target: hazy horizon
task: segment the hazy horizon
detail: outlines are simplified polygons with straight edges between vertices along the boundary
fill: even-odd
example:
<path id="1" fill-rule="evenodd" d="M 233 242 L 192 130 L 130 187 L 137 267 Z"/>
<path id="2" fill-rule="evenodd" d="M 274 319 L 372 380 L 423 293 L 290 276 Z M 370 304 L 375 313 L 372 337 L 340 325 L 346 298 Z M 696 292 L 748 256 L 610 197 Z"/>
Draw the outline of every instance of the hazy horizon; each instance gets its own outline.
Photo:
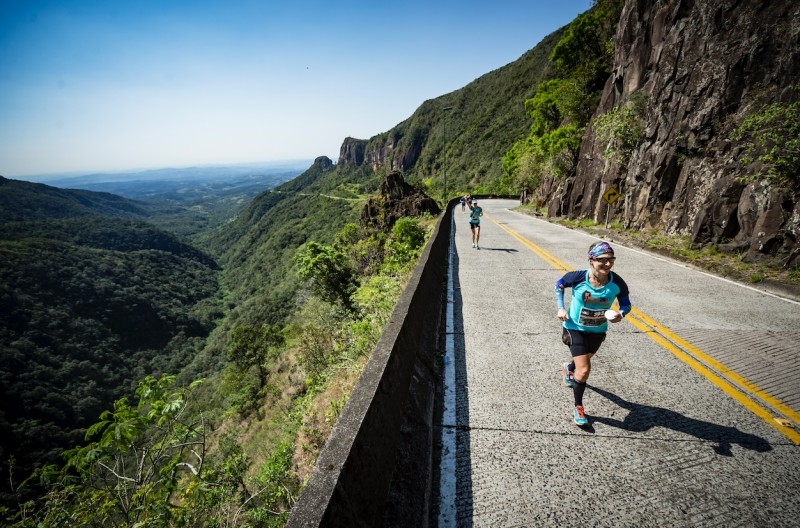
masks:
<path id="1" fill-rule="evenodd" d="M 297 170 L 306 171 L 313 163 L 314 159 L 295 159 L 293 160 L 282 160 L 232 163 L 218 164 L 214 163 L 206 164 L 198 164 L 182 166 L 174 166 L 134 168 L 104 171 L 73 171 L 13 176 L 0 175 L 5 178 L 36 183 L 45 183 L 90 177 L 109 176 L 124 176 L 145 175 L 149 173 L 168 172 L 187 172 L 193 170 L 226 169 L 225 170 L 251 168 L 265 170 Z M 334 164 L 339 160 L 334 159 Z"/>

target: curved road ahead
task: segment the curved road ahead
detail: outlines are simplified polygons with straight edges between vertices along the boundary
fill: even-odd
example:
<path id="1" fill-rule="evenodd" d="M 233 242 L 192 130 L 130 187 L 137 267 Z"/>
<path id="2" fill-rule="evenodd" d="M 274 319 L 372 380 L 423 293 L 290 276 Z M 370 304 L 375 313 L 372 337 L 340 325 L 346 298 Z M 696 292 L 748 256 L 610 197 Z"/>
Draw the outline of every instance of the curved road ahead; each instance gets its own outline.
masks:
<path id="1" fill-rule="evenodd" d="M 622 323 L 610 325 L 608 337 L 595 358 L 584 402 L 590 426 L 582 430 L 571 423 L 572 392 L 560 383 L 560 363 L 570 357 L 561 339 L 552 286 L 567 269 L 585 269 L 587 248 L 596 238 L 511 211 L 519 203 L 512 200 L 484 200 L 480 251 L 471 247 L 467 215 L 455 208 L 448 297 L 447 350 L 442 431 L 439 526 L 471 527 L 564 526 L 800 526 L 800 303 L 717 278 L 667 259 L 613 243 L 617 258 L 615 269 L 629 284 L 634 311 Z"/>

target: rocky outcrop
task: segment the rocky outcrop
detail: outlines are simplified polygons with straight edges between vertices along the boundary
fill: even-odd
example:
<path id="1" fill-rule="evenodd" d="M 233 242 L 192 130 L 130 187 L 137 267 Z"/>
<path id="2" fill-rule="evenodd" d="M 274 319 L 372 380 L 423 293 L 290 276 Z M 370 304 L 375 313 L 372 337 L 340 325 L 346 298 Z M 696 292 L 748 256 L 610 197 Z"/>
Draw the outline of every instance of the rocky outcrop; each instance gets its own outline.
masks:
<path id="1" fill-rule="evenodd" d="M 723 250 L 746 252 L 746 259 L 753 262 L 766 255 L 779 255 L 787 266 L 800 264 L 797 236 L 800 231 L 800 188 L 782 188 L 766 182 L 744 184 L 740 181 L 755 171 L 741 162 L 743 146 L 729 140 L 731 130 L 751 112 L 775 101 L 790 102 L 797 96 L 790 88 L 800 77 L 800 4 L 793 0 L 664 0 L 627 0 L 615 38 L 615 63 L 595 116 L 605 112 L 639 92 L 647 96 L 645 138 L 624 167 L 607 163 L 601 156 L 605 145 L 597 141 L 591 126 L 581 149 L 576 175 L 564 181 L 545 181 L 539 198 L 546 203 L 550 214 L 605 219 L 607 205 L 601 195 L 613 186 L 622 196 L 608 211 L 626 227 L 660 229 L 667 232 L 690 235 L 695 248 L 713 243 Z"/>
<path id="2" fill-rule="evenodd" d="M 334 165 L 331 159 L 326 156 L 318 156 L 314 161 L 313 166 L 317 168 L 321 172 L 326 172 L 334 168 Z"/>
<path id="3" fill-rule="evenodd" d="M 339 165 L 344 166 L 359 167 L 364 161 L 365 149 L 368 141 L 349 137 L 345 139 L 340 148 Z"/>
<path id="4" fill-rule="evenodd" d="M 379 197 L 370 198 L 362 211 L 361 218 L 362 225 L 375 227 L 383 231 L 388 232 L 399 218 L 406 216 L 416 216 L 426 213 L 438 215 L 441 210 L 435 200 L 427 196 L 419 189 L 406 182 L 401 171 L 392 171 L 381 185 L 381 193 Z"/>

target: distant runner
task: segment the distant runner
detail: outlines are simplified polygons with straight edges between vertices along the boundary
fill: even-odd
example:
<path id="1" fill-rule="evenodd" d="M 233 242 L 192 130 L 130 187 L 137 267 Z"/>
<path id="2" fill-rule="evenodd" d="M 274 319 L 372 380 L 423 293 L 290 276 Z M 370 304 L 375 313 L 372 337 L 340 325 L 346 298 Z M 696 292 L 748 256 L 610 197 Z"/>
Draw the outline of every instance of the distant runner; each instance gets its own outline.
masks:
<path id="1" fill-rule="evenodd" d="M 465 212 L 465 208 L 466 202 L 467 201 L 466 196 L 461 196 L 460 201 L 462 209 L 462 213 Z"/>
<path id="2" fill-rule="evenodd" d="M 606 336 L 608 322 L 616 323 L 621 321 L 625 315 L 631 311 L 628 286 L 620 276 L 610 271 L 615 261 L 613 248 L 606 242 L 596 242 L 590 246 L 588 254 L 589 269 L 568 272 L 556 282 L 555 291 L 558 309 L 557 316 L 563 323 L 562 340 L 570 349 L 573 360 L 562 364 L 563 384 L 573 389 L 574 405 L 573 417 L 576 425 L 583 426 L 589 424 L 584 412 L 582 399 L 591 369 L 591 358 L 596 353 Z M 564 292 L 566 288 L 572 288 L 572 294 L 569 310 L 565 309 Z M 610 310 L 615 298 L 621 307 L 619 311 Z"/>
<path id="3" fill-rule="evenodd" d="M 469 223 L 472 234 L 472 247 L 478 249 L 479 249 L 480 227 L 480 218 L 482 215 L 482 208 L 478 206 L 477 199 L 473 199 L 469 206 L 471 211 Z"/>

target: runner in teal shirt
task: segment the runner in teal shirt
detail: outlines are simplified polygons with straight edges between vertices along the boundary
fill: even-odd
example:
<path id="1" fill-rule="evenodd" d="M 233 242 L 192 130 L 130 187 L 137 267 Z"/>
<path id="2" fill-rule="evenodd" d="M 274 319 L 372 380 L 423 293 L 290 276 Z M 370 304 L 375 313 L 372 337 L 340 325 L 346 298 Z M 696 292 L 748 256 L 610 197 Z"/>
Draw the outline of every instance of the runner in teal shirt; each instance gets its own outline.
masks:
<path id="1" fill-rule="evenodd" d="M 472 235 L 472 248 L 480 249 L 479 245 L 480 231 L 480 218 L 482 215 L 482 208 L 478 206 L 477 200 L 473 199 L 469 205 L 470 209 L 470 217 L 469 222 Z"/>
<path id="2" fill-rule="evenodd" d="M 588 256 L 590 269 L 568 272 L 556 282 L 555 291 L 558 308 L 557 316 L 563 323 L 562 340 L 570 349 L 573 360 L 562 364 L 563 383 L 572 388 L 575 405 L 573 415 L 575 423 L 581 427 L 588 424 L 584 411 L 582 398 L 591 369 L 591 358 L 597 351 L 605 338 L 608 324 L 620 322 L 631 309 L 628 286 L 620 276 L 610 271 L 615 261 L 613 248 L 606 242 L 597 242 L 590 246 Z M 565 309 L 564 292 L 568 288 L 573 288 L 569 309 Z M 619 311 L 610 311 L 615 299 L 619 305 Z"/>

